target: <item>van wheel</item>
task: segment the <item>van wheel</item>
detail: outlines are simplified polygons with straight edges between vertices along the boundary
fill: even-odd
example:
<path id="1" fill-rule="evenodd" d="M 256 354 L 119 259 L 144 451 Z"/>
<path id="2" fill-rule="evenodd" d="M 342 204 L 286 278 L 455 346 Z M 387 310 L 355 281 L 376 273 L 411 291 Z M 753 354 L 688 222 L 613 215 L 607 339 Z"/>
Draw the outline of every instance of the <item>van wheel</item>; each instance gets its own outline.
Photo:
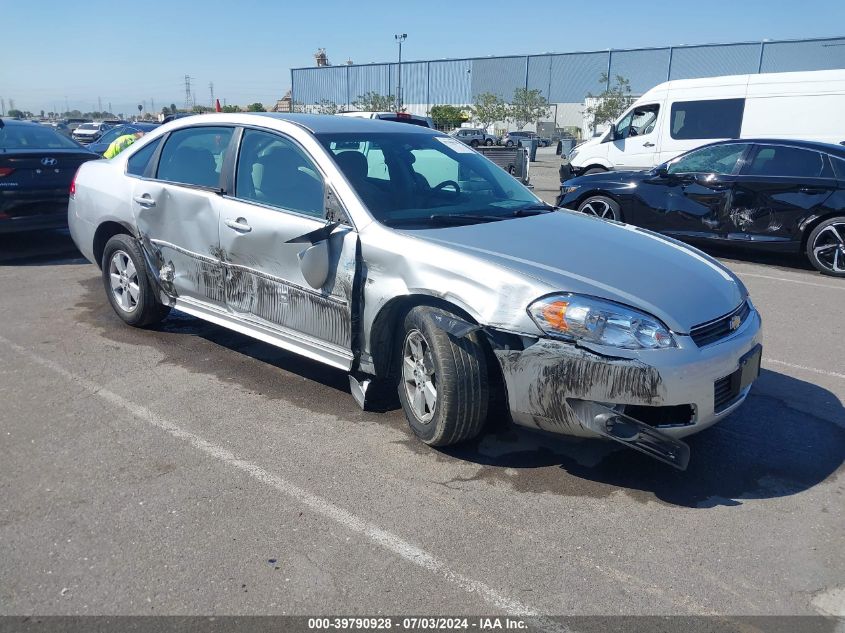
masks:
<path id="1" fill-rule="evenodd" d="M 587 175 L 600 173 L 604 173 L 608 171 L 603 168 L 599 167 L 592 167 L 584 172 L 584 173 L 580 175 Z"/>
<path id="2" fill-rule="evenodd" d="M 121 319 L 128 324 L 137 327 L 144 327 L 157 324 L 169 314 L 171 308 L 162 304 L 157 295 L 157 290 L 151 282 L 147 274 L 145 262 L 137 241 L 127 234 L 119 234 L 112 237 L 106 244 L 101 262 L 102 276 L 106 294 L 114 310 Z"/>
<path id="3" fill-rule="evenodd" d="M 474 438 L 480 433 L 486 421 L 489 401 L 486 357 L 477 332 L 461 338 L 450 335 L 435 324 L 434 319 L 436 315 L 454 316 L 443 310 L 425 306 L 417 306 L 405 316 L 402 338 L 398 345 L 399 382 L 398 387 L 399 398 L 410 427 L 417 437 L 430 446 L 448 446 Z"/>
<path id="4" fill-rule="evenodd" d="M 578 207 L 578 211 L 586 214 L 591 215 L 607 220 L 622 221 L 622 214 L 619 204 L 614 200 L 605 196 L 591 196 L 582 202 Z"/>
<path id="5" fill-rule="evenodd" d="M 845 277 L 845 216 L 837 216 L 822 222 L 811 232 L 807 241 L 806 253 L 812 265 L 823 274 L 839 277 Z"/>

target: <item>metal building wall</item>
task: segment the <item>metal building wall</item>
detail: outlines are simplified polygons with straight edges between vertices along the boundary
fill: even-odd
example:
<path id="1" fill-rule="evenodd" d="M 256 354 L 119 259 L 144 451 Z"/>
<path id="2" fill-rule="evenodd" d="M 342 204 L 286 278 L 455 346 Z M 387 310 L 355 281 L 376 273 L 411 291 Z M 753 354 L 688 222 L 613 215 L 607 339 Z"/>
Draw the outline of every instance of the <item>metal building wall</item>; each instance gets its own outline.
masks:
<path id="1" fill-rule="evenodd" d="M 517 88 L 539 89 L 552 105 L 582 103 L 587 95 L 600 93 L 605 87 L 598 79 L 607 72 L 612 82 L 617 74 L 630 80 L 633 93 L 639 94 L 666 80 L 749 73 L 799 71 L 845 68 L 845 37 L 825 39 L 753 42 L 575 53 L 402 62 L 403 103 L 422 114 L 435 104 L 469 105 L 479 93 L 492 92 L 509 101 Z M 398 63 L 295 69 L 291 71 L 293 100 L 299 104 L 314 105 L 325 99 L 348 108 L 361 95 L 370 92 L 396 95 L 398 80 Z"/>

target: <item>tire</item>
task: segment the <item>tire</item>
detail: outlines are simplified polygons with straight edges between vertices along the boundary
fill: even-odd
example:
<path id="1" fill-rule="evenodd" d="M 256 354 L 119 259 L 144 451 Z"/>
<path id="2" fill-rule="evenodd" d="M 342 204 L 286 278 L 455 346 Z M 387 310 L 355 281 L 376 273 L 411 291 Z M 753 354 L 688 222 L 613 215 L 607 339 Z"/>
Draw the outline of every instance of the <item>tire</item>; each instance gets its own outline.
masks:
<path id="1" fill-rule="evenodd" d="M 505 144 L 506 147 L 510 147 L 509 148 L 514 146 L 514 142 L 509 140 Z"/>
<path id="2" fill-rule="evenodd" d="M 479 146 L 479 141 L 477 140 L 472 140 L 470 143 L 471 146 L 474 147 L 474 148 Z"/>
<path id="3" fill-rule="evenodd" d="M 159 323 L 170 313 L 170 307 L 163 305 L 158 298 L 156 289 L 148 276 L 145 261 L 137 241 L 127 234 L 114 235 L 106 244 L 101 263 L 102 277 L 107 297 L 117 315 L 126 323 L 135 327 L 145 327 Z"/>
<path id="4" fill-rule="evenodd" d="M 578 211 L 586 214 L 591 215 L 607 220 L 623 221 L 623 218 L 620 206 L 615 200 L 606 196 L 597 195 L 599 196 L 591 196 L 579 204 Z"/>
<path id="5" fill-rule="evenodd" d="M 594 167 L 587 170 L 582 174 L 580 175 L 587 175 L 601 173 L 606 173 L 604 172 L 608 171 L 600 167 Z"/>
<path id="6" fill-rule="evenodd" d="M 405 318 L 397 346 L 398 386 L 399 399 L 411 429 L 418 438 L 430 446 L 449 446 L 474 438 L 482 431 L 487 418 L 489 395 L 486 357 L 477 332 L 459 339 L 440 329 L 433 320 L 436 315 L 454 316 L 443 310 L 426 306 L 419 306 L 410 310 Z"/>
<path id="7" fill-rule="evenodd" d="M 821 273 L 836 277 L 845 278 L 845 216 L 837 216 L 823 221 L 814 228 L 807 239 L 806 254 L 811 264 Z"/>
<path id="8" fill-rule="evenodd" d="M 490 147 L 488 146 L 493 146 L 494 143 L 492 139 L 486 139 L 484 145 Z"/>

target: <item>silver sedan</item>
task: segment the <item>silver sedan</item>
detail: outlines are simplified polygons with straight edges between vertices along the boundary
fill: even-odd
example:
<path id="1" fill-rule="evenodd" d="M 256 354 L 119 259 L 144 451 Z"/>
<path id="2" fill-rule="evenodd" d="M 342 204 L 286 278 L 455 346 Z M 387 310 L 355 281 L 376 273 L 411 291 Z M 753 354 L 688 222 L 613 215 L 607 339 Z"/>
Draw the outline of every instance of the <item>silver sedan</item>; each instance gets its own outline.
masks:
<path id="1" fill-rule="evenodd" d="M 739 278 L 698 250 L 642 229 L 551 208 L 501 169 L 458 140 L 424 127 L 325 115 L 218 114 L 177 120 L 156 130 L 112 160 L 85 163 L 75 178 L 69 210 L 71 233 L 82 253 L 101 268 L 106 296 L 125 323 L 141 327 L 157 324 L 173 308 L 348 372 L 352 396 L 365 408 L 398 400 L 414 433 L 425 443 L 441 447 L 478 436 L 492 407 L 506 407 L 515 423 L 558 433 L 614 440 L 683 469 L 690 451 L 681 438 L 713 424 L 741 405 L 759 372 L 762 322 Z"/>

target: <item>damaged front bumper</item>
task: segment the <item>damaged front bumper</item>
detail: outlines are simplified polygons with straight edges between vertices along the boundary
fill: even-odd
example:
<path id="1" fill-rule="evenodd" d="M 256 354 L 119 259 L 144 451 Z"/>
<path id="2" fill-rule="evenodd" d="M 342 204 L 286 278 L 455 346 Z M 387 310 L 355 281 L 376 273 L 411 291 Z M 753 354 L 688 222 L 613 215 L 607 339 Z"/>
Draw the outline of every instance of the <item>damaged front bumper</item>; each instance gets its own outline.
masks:
<path id="1" fill-rule="evenodd" d="M 500 364 L 513 420 L 518 424 L 551 432 L 582 437 L 602 437 L 620 442 L 680 468 L 686 467 L 688 448 L 678 439 L 707 428 L 735 410 L 744 400 L 759 369 L 762 332 L 759 314 L 754 309 L 738 330 L 728 337 L 705 347 L 698 347 L 689 336 L 675 334 L 678 348 L 656 350 L 588 349 L 571 342 L 548 339 L 531 341 L 521 349 L 494 345 L 494 352 Z"/>

